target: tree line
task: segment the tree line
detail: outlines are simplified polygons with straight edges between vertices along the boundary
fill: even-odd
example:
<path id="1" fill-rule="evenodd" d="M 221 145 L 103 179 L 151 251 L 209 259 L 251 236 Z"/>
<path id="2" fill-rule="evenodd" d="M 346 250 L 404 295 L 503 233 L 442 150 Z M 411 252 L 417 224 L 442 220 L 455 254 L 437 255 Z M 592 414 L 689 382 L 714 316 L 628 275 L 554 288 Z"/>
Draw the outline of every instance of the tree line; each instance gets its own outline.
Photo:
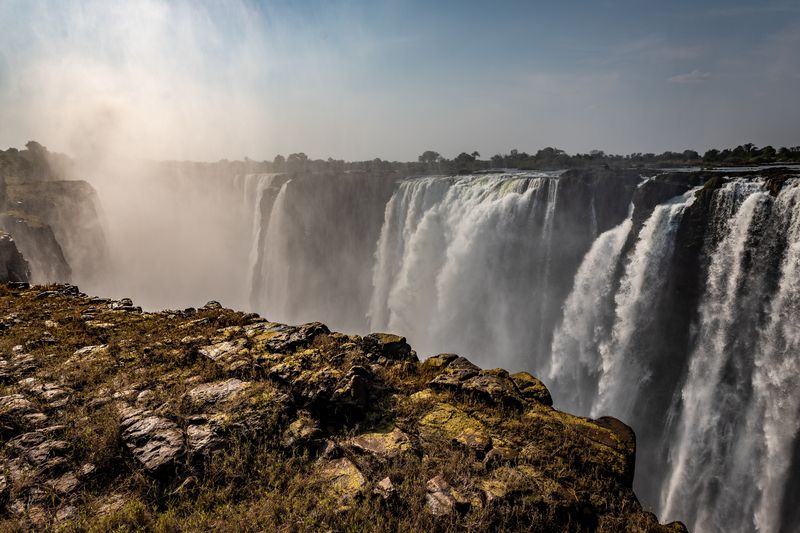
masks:
<path id="1" fill-rule="evenodd" d="M 728 166 L 732 167 L 771 164 L 800 164 L 800 146 L 775 148 L 771 146 L 759 148 L 750 142 L 733 148 L 708 150 L 701 156 L 697 151 L 688 149 L 681 152 L 666 151 L 660 154 L 650 153 L 634 153 L 626 155 L 608 154 L 600 150 L 593 150 L 587 153 L 568 154 L 563 150 L 551 147 L 541 149 L 532 154 L 515 149 L 483 159 L 478 151 L 462 152 L 450 160 L 434 150 L 425 150 L 415 161 L 405 162 L 384 160 L 379 158 L 361 161 L 347 161 L 339 159 L 312 159 L 302 152 L 276 156 L 273 160 L 256 161 L 246 157 L 242 160 L 231 161 L 226 159 L 210 163 L 175 161 L 155 163 L 173 172 L 207 175 L 281 172 L 320 173 L 364 172 L 369 173 L 394 173 L 402 175 L 451 174 L 500 171 L 504 169 L 537 170 L 555 170 L 596 166 L 615 168 L 662 168 L 691 166 L 708 167 Z M 30 179 L 62 179 L 72 177 L 75 165 L 68 156 L 49 151 L 36 141 L 29 141 L 23 151 L 13 148 L 0 152 L 0 176 L 17 176 Z"/>

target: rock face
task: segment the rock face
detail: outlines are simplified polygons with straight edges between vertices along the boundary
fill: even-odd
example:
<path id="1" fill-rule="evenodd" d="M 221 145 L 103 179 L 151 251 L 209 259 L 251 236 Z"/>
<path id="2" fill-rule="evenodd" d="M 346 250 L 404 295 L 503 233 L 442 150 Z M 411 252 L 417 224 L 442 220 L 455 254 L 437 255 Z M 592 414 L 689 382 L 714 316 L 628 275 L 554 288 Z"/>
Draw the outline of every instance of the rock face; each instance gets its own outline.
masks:
<path id="1" fill-rule="evenodd" d="M 30 279 L 30 266 L 19 251 L 13 238 L 8 234 L 4 232 L 0 232 L 0 282 L 12 282 L 27 283 Z"/>
<path id="2" fill-rule="evenodd" d="M 20 276 L 38 283 L 71 281 L 75 274 L 85 279 L 96 279 L 96 275 L 105 271 L 108 264 L 108 254 L 97 195 L 93 188 L 85 181 L 63 178 L 72 177 L 71 162 L 64 156 L 50 153 L 35 142 L 34 152 L 10 150 L 0 155 L 0 230 L 13 236 L 20 251 L 29 263 L 30 276 Z"/>
<path id="3" fill-rule="evenodd" d="M 47 282 L 67 282 L 71 280 L 71 269 L 65 258 L 61 247 L 54 235 L 51 227 L 22 214 L 15 214 L 0 214 L 0 229 L 4 230 L 13 235 L 18 247 L 23 255 L 31 266 L 31 280 L 38 283 Z"/>
<path id="4" fill-rule="evenodd" d="M 450 529 L 572 531 L 680 531 L 680 525 L 662 526 L 640 506 L 631 489 L 636 445 L 634 433 L 618 419 L 582 419 L 553 409 L 547 388 L 531 374 L 479 368 L 458 355 L 442 354 L 421 362 L 402 337 L 383 333 L 357 337 L 331 332 L 319 322 L 290 327 L 210 304 L 197 310 L 143 313 L 128 300 L 113 301 L 87 297 L 71 286 L 0 289 L 0 530 L 63 528 L 67 530 L 116 529 L 246 530 L 256 524 L 264 530 L 382 530 L 429 531 Z"/>

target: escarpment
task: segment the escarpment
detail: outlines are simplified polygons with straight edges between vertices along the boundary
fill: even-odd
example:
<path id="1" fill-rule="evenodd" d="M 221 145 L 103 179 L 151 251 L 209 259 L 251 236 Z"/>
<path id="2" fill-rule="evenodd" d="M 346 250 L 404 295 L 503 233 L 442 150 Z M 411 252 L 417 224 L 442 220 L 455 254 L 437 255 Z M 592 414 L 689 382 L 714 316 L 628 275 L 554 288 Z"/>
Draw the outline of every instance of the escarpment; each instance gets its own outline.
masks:
<path id="1" fill-rule="evenodd" d="M 128 300 L 115 301 L 87 296 L 71 285 L 0 289 L 0 529 L 61 527 L 65 530 L 172 527 L 184 530 L 397 530 L 682 531 L 681 524 L 659 525 L 653 514 L 643 511 L 632 490 L 635 441 L 632 430 L 614 418 L 588 419 L 557 411 L 544 384 L 530 374 L 478 368 L 463 357 L 447 353 L 420 360 L 404 338 L 389 334 L 343 335 L 317 323 L 290 327 L 209 303 L 202 308 L 146 313 Z"/>
<path id="2" fill-rule="evenodd" d="M 29 264 L 31 280 L 38 283 L 74 281 L 76 274 L 82 280 L 95 278 L 108 267 L 108 252 L 97 195 L 92 186 L 85 181 L 73 178 L 72 171 L 63 167 L 67 161 L 64 157 L 49 152 L 37 144 L 27 150 L 19 151 L 12 149 L 0 153 L 0 229 L 13 237 L 17 247 Z"/>

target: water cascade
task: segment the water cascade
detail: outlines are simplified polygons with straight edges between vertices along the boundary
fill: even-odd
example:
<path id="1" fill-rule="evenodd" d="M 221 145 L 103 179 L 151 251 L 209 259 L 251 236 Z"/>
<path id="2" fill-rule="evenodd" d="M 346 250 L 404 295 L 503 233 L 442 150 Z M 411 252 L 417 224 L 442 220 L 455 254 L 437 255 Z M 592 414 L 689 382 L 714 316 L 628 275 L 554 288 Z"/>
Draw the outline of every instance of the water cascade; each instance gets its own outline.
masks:
<path id="1" fill-rule="evenodd" d="M 698 173 L 672 173 L 646 179 L 634 173 L 572 171 L 565 173 L 522 173 L 401 179 L 352 175 L 325 180 L 299 176 L 250 178 L 240 191 L 248 201 L 252 307 L 269 318 L 291 322 L 322 320 L 334 328 L 363 333 L 379 330 L 405 335 L 422 357 L 441 352 L 461 353 L 482 366 L 527 370 L 545 378 L 558 407 L 588 416 L 614 415 L 634 427 L 638 442 L 636 492 L 662 520 L 683 519 L 695 531 L 790 531 L 800 517 L 792 502 L 800 495 L 800 482 L 790 474 L 800 466 L 800 366 L 797 321 L 800 314 L 800 187 L 792 178 L 778 192 L 757 175 L 729 178 Z"/>

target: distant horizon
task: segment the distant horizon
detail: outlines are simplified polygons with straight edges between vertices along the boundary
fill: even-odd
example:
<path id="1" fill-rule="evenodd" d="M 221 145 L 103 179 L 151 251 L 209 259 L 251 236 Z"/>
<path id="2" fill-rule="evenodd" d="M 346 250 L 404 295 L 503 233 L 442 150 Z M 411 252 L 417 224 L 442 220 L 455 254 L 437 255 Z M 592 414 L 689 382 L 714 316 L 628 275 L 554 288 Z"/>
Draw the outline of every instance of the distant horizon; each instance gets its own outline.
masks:
<path id="1" fill-rule="evenodd" d="M 259 160 L 301 151 L 352 161 L 378 157 L 390 161 L 413 160 L 422 150 L 435 149 L 452 158 L 462 150 L 493 154 L 514 146 L 523 151 L 553 145 L 575 154 L 597 149 L 615 153 L 698 150 L 746 143 L 775 146 L 800 144 L 800 53 L 800 8 L 793 2 L 773 0 L 763 2 L 681 1 L 668 3 L 588 2 L 567 5 L 510 1 L 488 6 L 479 2 L 347 2 L 244 0 L 226 3 L 153 0 L 138 2 L 72 2 L 8 0 L 0 5 L 0 145 L 15 146 L 33 138 L 59 152 L 79 154 L 136 152 L 152 159 L 215 160 L 249 157 Z"/>

